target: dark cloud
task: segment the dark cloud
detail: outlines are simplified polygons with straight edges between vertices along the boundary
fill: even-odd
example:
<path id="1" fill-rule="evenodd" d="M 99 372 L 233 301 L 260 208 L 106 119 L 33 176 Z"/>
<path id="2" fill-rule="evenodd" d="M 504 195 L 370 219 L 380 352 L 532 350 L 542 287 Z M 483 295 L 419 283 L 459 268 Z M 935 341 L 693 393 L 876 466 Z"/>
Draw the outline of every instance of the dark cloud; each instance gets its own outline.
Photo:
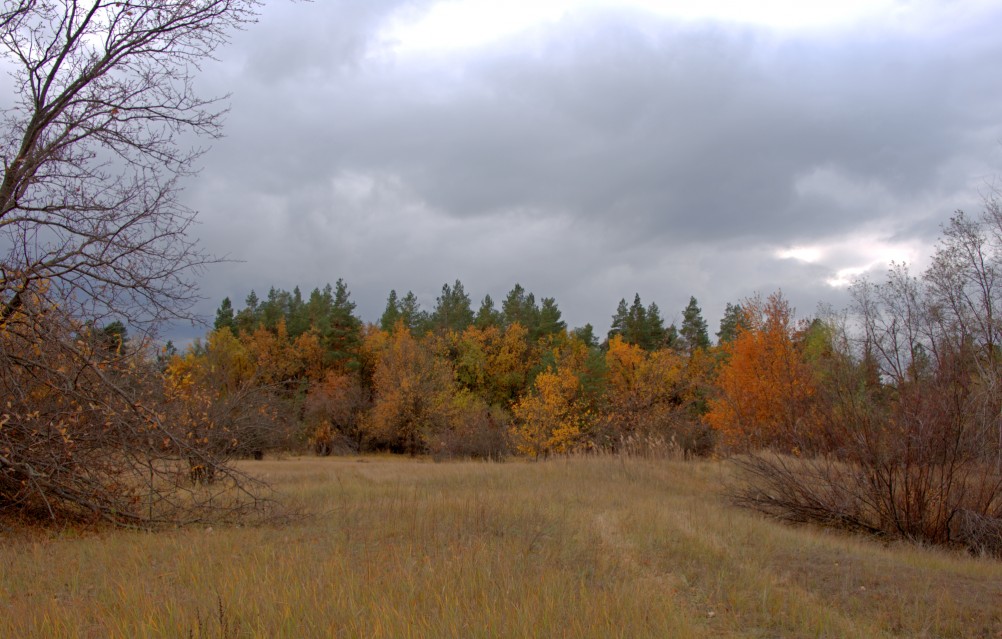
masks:
<path id="1" fill-rule="evenodd" d="M 1001 85 L 992 81 L 1002 49 L 996 34 L 1002 10 L 985 10 L 974 19 L 930 30 L 875 24 L 851 29 L 786 32 L 708 22 L 682 23 L 626 11 L 585 12 L 477 49 L 397 54 L 383 31 L 389 22 L 419 15 L 427 8 L 413 1 L 274 3 L 206 70 L 202 82 L 233 94 L 226 135 L 206 157 L 205 171 L 188 189 L 187 198 L 202 214 L 202 235 L 208 248 L 246 261 L 211 270 L 203 287 L 213 307 L 224 293 L 241 299 L 250 288 L 313 286 L 345 276 L 366 320 L 376 320 L 389 289 L 414 290 L 431 307 L 442 283 L 459 277 L 477 300 L 488 292 L 498 301 L 516 280 L 539 295 L 555 296 L 572 325 L 593 322 L 603 330 L 619 299 L 640 292 L 645 301 L 656 300 L 669 317 L 696 294 L 713 326 L 726 301 L 782 287 L 804 313 L 821 300 L 840 301 L 844 294 L 825 283 L 841 269 L 872 266 L 872 246 L 931 247 L 940 223 L 956 208 L 977 209 L 979 195 L 999 164 Z M 777 251 L 794 246 L 834 246 L 814 263 L 777 258 Z"/>

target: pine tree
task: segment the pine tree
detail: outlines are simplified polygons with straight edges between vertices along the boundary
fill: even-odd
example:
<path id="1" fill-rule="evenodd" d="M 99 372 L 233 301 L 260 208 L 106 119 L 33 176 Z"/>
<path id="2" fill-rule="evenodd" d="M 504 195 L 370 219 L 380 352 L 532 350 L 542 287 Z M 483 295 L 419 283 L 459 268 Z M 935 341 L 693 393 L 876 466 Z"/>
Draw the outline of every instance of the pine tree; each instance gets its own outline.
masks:
<path id="1" fill-rule="evenodd" d="M 310 319 L 299 286 L 295 286 L 293 290 L 287 309 L 287 325 L 289 337 L 294 339 L 307 332 L 310 328 Z"/>
<path id="2" fill-rule="evenodd" d="M 645 308 L 638 293 L 636 293 L 632 304 L 628 307 L 624 299 L 620 300 L 617 310 L 613 316 L 612 326 L 608 334 L 610 340 L 615 336 L 620 336 L 626 343 L 638 346 L 649 351 L 662 347 L 666 343 L 667 335 L 664 325 L 664 321 L 657 305 L 653 302 Z"/>
<path id="3" fill-rule="evenodd" d="M 227 328 L 233 331 L 235 327 L 234 322 L 234 313 L 231 301 L 229 297 L 225 297 L 217 310 L 214 325 L 214 330 L 219 330 Z"/>
<path id="4" fill-rule="evenodd" d="M 343 279 L 338 279 L 335 285 L 332 305 L 330 310 L 328 331 L 321 337 L 327 353 L 327 359 L 332 364 L 343 371 L 355 370 L 359 365 L 358 354 L 361 343 L 361 334 L 362 322 L 354 314 L 355 304 L 350 299 L 350 293 Z"/>
<path id="5" fill-rule="evenodd" d="M 316 288 L 311 292 L 310 297 L 306 304 L 306 312 L 309 322 L 309 326 L 319 334 L 324 335 L 329 332 L 331 315 L 334 302 L 334 296 L 333 289 L 329 283 L 321 290 Z"/>
<path id="6" fill-rule="evenodd" d="M 260 313 L 261 321 L 268 330 L 276 331 L 280 321 L 287 318 L 291 299 L 289 294 L 285 291 L 271 287 L 266 300 L 260 305 Z"/>
<path id="7" fill-rule="evenodd" d="M 614 336 L 618 335 L 622 336 L 626 330 L 629 312 L 627 305 L 623 297 L 619 303 L 616 311 L 612 318 L 612 322 L 610 330 L 608 333 L 608 339 L 611 340 Z"/>
<path id="8" fill-rule="evenodd" d="M 664 320 L 656 303 L 652 302 L 647 308 L 646 315 L 646 331 L 647 342 L 641 346 L 650 351 L 656 350 L 666 345 L 666 340 L 668 335 L 664 325 Z"/>
<path id="9" fill-rule="evenodd" d="M 690 354 L 699 349 L 706 349 L 709 345 L 709 340 L 706 321 L 702 317 L 701 310 L 695 297 L 690 297 L 690 301 L 683 312 L 683 319 L 680 331 L 681 347 Z"/>
<path id="10" fill-rule="evenodd" d="M 538 332 L 540 336 L 546 336 L 560 334 L 566 332 L 566 323 L 561 320 L 561 313 L 554 298 L 542 298 L 539 313 Z"/>
<path id="11" fill-rule="evenodd" d="M 244 332 L 249 333 L 254 331 L 260 323 L 259 300 L 253 289 L 245 299 L 245 308 L 239 311 L 235 318 L 235 328 L 240 332 Z"/>
<path id="12" fill-rule="evenodd" d="M 585 344 L 589 349 L 598 348 L 598 340 L 594 333 L 594 328 L 590 323 L 586 323 L 585 326 L 573 329 L 571 333 L 574 338 Z"/>
<path id="13" fill-rule="evenodd" d="M 428 316 L 426 312 L 422 310 L 416 296 L 409 290 L 406 295 L 401 299 L 399 305 L 400 317 L 404 326 L 408 328 L 413 335 L 420 335 L 426 332 L 428 321 Z"/>
<path id="14" fill-rule="evenodd" d="M 437 298 L 437 304 L 431 315 L 431 324 L 436 330 L 461 332 L 473 323 L 474 317 L 469 296 L 465 292 L 462 283 L 457 279 L 452 287 L 447 284 L 443 285 L 441 296 Z"/>
<path id="15" fill-rule="evenodd" d="M 401 316 L 396 290 L 391 290 L 388 297 L 385 309 L 380 319 L 380 327 L 383 331 L 392 332 L 393 328 Z"/>
<path id="16" fill-rule="evenodd" d="M 629 309 L 626 327 L 623 337 L 629 343 L 640 346 L 646 350 L 649 346 L 650 339 L 648 333 L 648 326 L 646 309 L 643 305 L 639 294 L 637 293 Z"/>
<path id="17" fill-rule="evenodd" d="M 512 290 L 508 294 L 502 304 L 502 315 L 504 326 L 508 327 L 516 322 L 528 330 L 530 340 L 534 340 L 537 334 L 539 321 L 539 311 L 533 293 L 527 293 L 520 284 L 516 283 Z"/>
<path id="18" fill-rule="evenodd" d="M 719 330 L 716 334 L 718 340 L 718 344 L 724 344 L 732 341 L 736 336 L 739 329 L 744 326 L 744 312 L 740 304 L 735 304 L 727 303 L 725 309 L 724 314 L 720 322 Z"/>
<path id="19" fill-rule="evenodd" d="M 496 310 L 494 303 L 489 293 L 484 298 L 474 320 L 475 326 L 482 330 L 494 326 L 500 326 L 502 322 L 502 317 L 500 312 Z"/>

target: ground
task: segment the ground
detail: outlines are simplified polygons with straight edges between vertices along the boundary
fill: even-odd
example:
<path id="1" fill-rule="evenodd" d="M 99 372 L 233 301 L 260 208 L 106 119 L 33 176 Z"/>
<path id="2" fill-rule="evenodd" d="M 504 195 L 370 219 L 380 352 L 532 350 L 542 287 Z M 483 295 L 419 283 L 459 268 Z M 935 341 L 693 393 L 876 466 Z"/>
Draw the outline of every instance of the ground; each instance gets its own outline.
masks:
<path id="1" fill-rule="evenodd" d="M 42 534 L 4 533 L 0 547 L 0 637 L 997 637 L 1002 637 L 1002 562 L 952 551 L 893 544 L 807 527 L 787 526 L 730 506 L 721 488 L 733 479 L 731 466 L 722 461 L 680 462 L 633 460 L 610 457 L 500 463 L 431 461 L 383 457 L 360 459 L 284 459 L 245 463 L 245 469 L 270 481 L 288 505 L 306 514 L 289 523 L 247 527 L 205 526 L 156 533 L 66 530 Z"/>

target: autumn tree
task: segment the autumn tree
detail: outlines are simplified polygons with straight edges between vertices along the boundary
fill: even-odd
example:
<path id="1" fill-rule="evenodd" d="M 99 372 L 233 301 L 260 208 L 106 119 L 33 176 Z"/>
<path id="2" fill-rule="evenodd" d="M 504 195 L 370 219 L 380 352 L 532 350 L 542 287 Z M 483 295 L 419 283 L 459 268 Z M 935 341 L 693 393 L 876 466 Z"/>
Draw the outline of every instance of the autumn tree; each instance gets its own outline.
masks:
<path id="1" fill-rule="evenodd" d="M 362 384 L 358 374 L 328 371 L 323 378 L 312 382 L 306 399 L 304 420 L 309 443 L 318 455 L 329 455 L 338 450 L 357 452 L 362 450 L 365 433 L 364 422 L 365 414 L 371 403 L 370 393 Z"/>
<path id="2" fill-rule="evenodd" d="M 710 410 L 706 417 L 708 423 L 720 432 L 726 444 L 737 449 L 772 447 L 789 450 L 795 447 L 799 432 L 812 427 L 812 398 L 815 392 L 814 380 L 796 345 L 793 312 L 781 293 L 777 292 L 765 299 L 753 298 L 743 304 L 746 327 L 740 328 L 734 340 L 723 345 L 726 361 L 721 367 L 717 382 L 718 396 L 710 400 Z"/>
<path id="3" fill-rule="evenodd" d="M 455 422 L 454 388 L 453 373 L 443 360 L 434 357 L 432 353 L 422 345 L 400 321 L 384 344 L 375 368 L 373 383 L 373 406 L 366 426 L 368 435 L 389 447 L 411 455 L 427 452 L 434 444 L 436 436 L 452 428 Z"/>
<path id="4" fill-rule="evenodd" d="M 998 280 L 1002 244 L 997 207 L 989 200 L 985 215 L 977 221 L 958 215 L 946 227 L 930 268 L 924 274 L 914 275 L 904 265 L 894 264 L 883 281 L 859 280 L 850 289 L 852 304 L 845 318 L 830 314 L 811 323 L 798 337 L 798 347 L 815 374 L 815 427 L 800 433 L 801 458 L 794 462 L 778 455 L 751 455 L 740 461 L 747 484 L 734 496 L 740 502 L 779 518 L 802 522 L 816 522 L 875 534 L 941 544 L 964 545 L 974 551 L 1002 556 L 1002 480 L 999 475 L 999 399 L 995 352 L 997 342 Z"/>
<path id="5" fill-rule="evenodd" d="M 236 457 L 260 457 L 263 451 L 281 446 L 287 439 L 289 432 L 279 416 L 273 396 L 276 386 L 267 384 L 261 377 L 262 367 L 254 361 L 254 355 L 226 328 L 210 332 L 204 344 L 172 359 L 165 372 L 167 407 L 171 416 L 171 430 L 179 437 L 194 443 L 194 450 L 187 455 L 193 479 L 210 482 L 216 475 L 214 460 Z"/>
<path id="6" fill-rule="evenodd" d="M 665 348 L 650 352 L 624 341 L 621 336 L 613 336 L 606 353 L 606 405 L 601 417 L 603 447 L 638 454 L 706 454 L 712 448 L 713 438 L 701 421 L 701 393 L 706 377 L 698 352 L 690 357 L 684 357 L 674 350 Z"/>
<path id="7" fill-rule="evenodd" d="M 172 465 L 154 460 L 176 459 L 189 444 L 172 436 L 160 414 L 155 378 L 148 376 L 144 342 L 162 321 L 175 318 L 191 319 L 199 270 L 210 261 L 190 234 L 195 214 L 177 199 L 182 180 L 194 174 L 200 149 L 186 147 L 191 135 L 219 135 L 223 105 L 194 93 L 193 72 L 226 40 L 228 32 L 254 19 L 255 0 L 97 2 L 17 0 L 5 3 L 0 19 L 0 54 L 11 77 L 10 99 L 5 101 L 0 146 L 4 169 L 0 192 L 0 327 L 0 393 L 7 403 L 1 410 L 0 510 L 34 503 L 51 519 L 70 512 L 133 524 L 171 517 L 175 483 L 162 477 Z M 84 326 L 105 324 L 112 317 L 134 329 L 139 346 L 125 355 L 96 351 L 80 338 Z"/>
<path id="8" fill-rule="evenodd" d="M 536 377 L 532 391 L 517 402 L 513 408 L 514 417 L 513 436 L 520 451 L 537 459 L 552 454 L 572 451 L 585 441 L 589 427 L 590 415 L 581 397 L 581 381 L 570 368 L 564 367 L 542 372 Z"/>
<path id="9" fill-rule="evenodd" d="M 481 398 L 490 406 L 509 408 L 512 403 L 526 388 L 530 380 L 530 372 L 534 363 L 526 329 L 519 324 L 514 324 L 503 330 L 496 326 L 490 326 L 484 329 L 469 327 L 457 339 L 454 349 L 455 353 L 454 364 L 456 379 L 460 386 Z"/>

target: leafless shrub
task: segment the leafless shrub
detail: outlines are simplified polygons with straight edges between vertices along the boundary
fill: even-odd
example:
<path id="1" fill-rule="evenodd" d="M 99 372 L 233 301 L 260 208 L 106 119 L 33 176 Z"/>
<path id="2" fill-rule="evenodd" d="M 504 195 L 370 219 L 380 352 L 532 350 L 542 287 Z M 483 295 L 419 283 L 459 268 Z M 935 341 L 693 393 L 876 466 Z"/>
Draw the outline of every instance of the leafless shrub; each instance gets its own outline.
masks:
<path id="1" fill-rule="evenodd" d="M 509 456 L 513 449 L 509 432 L 511 418 L 509 412 L 496 407 L 489 407 L 482 402 L 466 398 L 467 402 L 460 401 L 452 427 L 437 432 L 429 447 L 434 458 L 473 458 L 499 461 Z"/>
<path id="2" fill-rule="evenodd" d="M 959 510 L 952 526 L 953 530 L 952 537 L 969 548 L 974 553 L 1002 557 L 1002 516 L 989 517 L 969 510 Z"/>

